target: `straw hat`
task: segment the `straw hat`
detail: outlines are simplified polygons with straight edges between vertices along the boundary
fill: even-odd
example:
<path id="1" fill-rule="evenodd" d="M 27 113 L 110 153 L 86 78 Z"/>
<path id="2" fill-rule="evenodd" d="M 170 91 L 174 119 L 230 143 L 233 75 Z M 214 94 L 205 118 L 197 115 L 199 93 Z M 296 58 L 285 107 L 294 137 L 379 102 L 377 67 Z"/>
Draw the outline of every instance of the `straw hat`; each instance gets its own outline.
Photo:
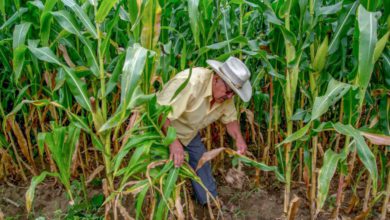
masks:
<path id="1" fill-rule="evenodd" d="M 250 100 L 252 93 L 252 88 L 250 82 L 250 72 L 246 65 L 242 61 L 235 57 L 229 57 L 224 63 L 214 60 L 207 60 L 207 62 L 211 67 L 230 87 L 244 102 L 248 102 Z"/>

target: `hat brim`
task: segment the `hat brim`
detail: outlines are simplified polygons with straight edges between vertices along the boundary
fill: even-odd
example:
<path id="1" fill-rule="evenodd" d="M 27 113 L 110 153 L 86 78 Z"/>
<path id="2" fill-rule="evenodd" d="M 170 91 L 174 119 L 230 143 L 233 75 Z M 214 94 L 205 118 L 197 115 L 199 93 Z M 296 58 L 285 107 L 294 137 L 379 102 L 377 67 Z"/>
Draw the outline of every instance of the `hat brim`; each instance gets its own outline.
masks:
<path id="1" fill-rule="evenodd" d="M 215 60 L 208 60 L 206 61 L 210 66 L 229 86 L 244 102 L 248 102 L 251 98 L 252 94 L 252 87 L 249 80 L 245 82 L 241 88 L 240 89 L 234 86 L 224 73 L 220 71 L 220 67 L 223 63 L 220 62 Z"/>

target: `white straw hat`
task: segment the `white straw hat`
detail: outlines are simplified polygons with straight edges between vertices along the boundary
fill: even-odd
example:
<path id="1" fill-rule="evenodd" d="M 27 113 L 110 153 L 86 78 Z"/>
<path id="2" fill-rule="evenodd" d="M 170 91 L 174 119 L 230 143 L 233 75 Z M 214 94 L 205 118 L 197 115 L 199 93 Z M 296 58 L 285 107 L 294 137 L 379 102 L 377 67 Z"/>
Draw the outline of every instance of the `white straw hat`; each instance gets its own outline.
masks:
<path id="1" fill-rule="evenodd" d="M 207 62 L 212 68 L 230 87 L 244 102 L 248 102 L 250 100 L 252 93 L 252 88 L 250 82 L 250 72 L 246 65 L 242 61 L 235 57 L 229 57 L 224 63 L 214 60 L 207 60 Z"/>

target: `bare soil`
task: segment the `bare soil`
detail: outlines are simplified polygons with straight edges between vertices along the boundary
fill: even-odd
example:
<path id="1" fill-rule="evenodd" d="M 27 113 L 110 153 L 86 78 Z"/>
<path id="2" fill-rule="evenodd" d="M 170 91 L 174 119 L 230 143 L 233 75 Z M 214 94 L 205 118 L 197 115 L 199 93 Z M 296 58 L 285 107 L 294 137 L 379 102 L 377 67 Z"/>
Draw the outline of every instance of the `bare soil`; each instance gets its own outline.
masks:
<path id="1" fill-rule="evenodd" d="M 218 184 L 218 189 L 219 197 L 223 203 L 222 210 L 224 219 L 241 219 L 256 220 L 287 219 L 283 212 L 283 194 L 284 189 L 282 184 L 275 181 L 271 181 L 267 183 L 261 183 L 267 187 L 257 187 L 253 186 L 253 179 L 249 180 L 246 176 L 241 189 L 239 189 L 234 185 L 227 183 L 224 176 L 219 173 L 216 177 Z M 25 200 L 25 193 L 29 186 L 18 186 L 4 183 L 0 183 L 0 220 L 2 220 L 2 215 L 7 219 L 34 219 L 38 217 L 45 217 L 45 219 L 64 219 L 65 215 L 69 209 L 68 199 L 62 187 L 52 181 L 46 181 L 42 184 L 38 185 L 35 195 L 33 211 L 28 217 L 26 213 Z M 310 219 L 309 204 L 306 198 L 306 189 L 303 184 L 294 183 L 292 189 L 292 197 L 295 195 L 300 198 L 300 203 L 299 210 L 295 219 L 303 220 Z M 195 212 L 197 219 L 210 219 L 207 208 L 201 207 L 194 202 L 195 206 Z M 340 219 L 353 219 L 359 215 L 360 208 L 346 215 L 343 211 L 348 204 L 345 204 L 340 212 Z M 327 204 L 323 212 L 318 217 L 318 219 L 329 219 L 332 208 Z M 87 190 L 89 199 L 101 193 L 100 189 L 96 187 L 89 187 Z M 367 219 L 378 219 L 378 212 L 374 211 Z M 346 191 L 344 202 L 347 203 L 350 199 L 350 192 Z M 132 208 L 132 201 L 124 201 L 124 206 Z M 98 211 L 101 217 L 104 211 L 101 207 Z"/>

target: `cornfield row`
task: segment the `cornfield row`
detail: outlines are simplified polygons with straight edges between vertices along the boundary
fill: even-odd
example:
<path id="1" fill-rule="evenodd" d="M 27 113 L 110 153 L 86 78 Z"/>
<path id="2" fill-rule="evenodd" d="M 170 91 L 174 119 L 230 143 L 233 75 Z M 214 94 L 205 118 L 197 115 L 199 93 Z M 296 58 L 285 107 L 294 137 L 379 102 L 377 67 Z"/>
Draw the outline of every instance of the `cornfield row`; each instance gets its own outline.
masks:
<path id="1" fill-rule="evenodd" d="M 184 183 L 189 179 L 200 180 L 188 164 L 175 168 L 169 158 L 168 146 L 176 137 L 175 129 L 170 128 L 165 136 L 161 129 L 171 108 L 157 105 L 155 94 L 173 76 L 184 69 L 206 65 L 206 59 L 224 60 L 230 56 L 236 56 L 244 61 L 252 73 L 253 99 L 247 103 L 236 101 L 240 122 L 255 160 L 227 151 L 244 164 L 258 169 L 252 180 L 261 185 L 270 179 L 277 179 L 284 187 L 284 207 L 280 214 L 289 212 L 292 182 L 305 182 L 311 219 L 316 219 L 326 205 L 332 180 L 337 182 L 336 199 L 332 217 L 337 219 L 345 191 L 352 189 L 355 199 L 363 202 L 360 216 L 386 219 L 390 190 L 390 49 L 388 41 L 390 33 L 390 2 L 385 0 L 261 0 L 190 0 L 186 1 L 164 0 L 0 0 L 0 82 L 0 119 L 2 123 L 0 137 L 0 182 L 23 182 L 31 185 L 26 194 L 26 213 L 34 212 L 34 197 L 36 186 L 48 177 L 55 177 L 63 186 L 72 205 L 76 202 L 72 182 L 79 181 L 85 188 L 93 178 L 101 179 L 105 202 L 102 206 L 104 217 L 132 219 L 126 208 L 121 204 L 124 198 L 134 195 L 134 218 L 166 219 L 170 216 L 179 219 L 188 218 L 187 202 L 188 192 Z M 218 122 L 204 130 L 208 150 L 229 145 L 226 134 Z M 359 197 L 356 189 L 365 186 L 365 197 Z M 219 160 L 231 160 L 222 156 Z"/>

